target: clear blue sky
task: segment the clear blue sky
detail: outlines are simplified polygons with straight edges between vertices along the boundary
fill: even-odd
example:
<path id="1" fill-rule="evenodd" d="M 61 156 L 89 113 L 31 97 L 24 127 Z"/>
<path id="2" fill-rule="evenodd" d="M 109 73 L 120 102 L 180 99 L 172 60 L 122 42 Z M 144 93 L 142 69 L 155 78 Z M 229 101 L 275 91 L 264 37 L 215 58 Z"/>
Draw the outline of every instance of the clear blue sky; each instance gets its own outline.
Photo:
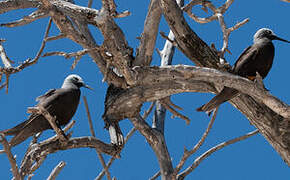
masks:
<path id="1" fill-rule="evenodd" d="M 82 95 L 87 96 L 97 137 L 105 142 L 109 142 L 108 132 L 103 129 L 104 124 L 101 117 L 104 107 L 103 103 L 107 85 L 101 82 L 103 76 L 88 55 L 84 56 L 74 70 L 69 70 L 73 60 L 67 60 L 61 57 L 40 58 L 39 63 L 11 76 L 9 92 L 7 95 L 4 90 L 0 90 L 0 111 L 1 115 L 0 130 L 9 128 L 25 120 L 29 116 L 26 112 L 27 107 L 35 105 L 35 98 L 50 89 L 60 87 L 64 78 L 69 74 L 76 73 L 83 77 L 86 82 L 96 90 L 92 91 L 83 88 Z M 200 165 L 188 178 L 201 180 L 214 179 L 232 180 L 257 179 L 288 179 L 290 175 L 289 169 L 272 147 L 260 134 L 246 140 L 227 147 L 215 153 L 207 159 L 203 161 Z M 290 26 L 289 22 L 290 4 L 276 0 L 267 0 L 243 1 L 239 0 L 233 3 L 226 15 L 225 21 L 229 27 L 237 22 L 249 17 L 251 21 L 232 34 L 230 38 L 230 48 L 232 55 L 227 54 L 226 58 L 232 65 L 243 50 L 252 43 L 252 37 L 256 30 L 263 27 L 271 28 L 280 37 L 290 40 Z M 195 108 L 206 102 L 214 95 L 211 94 L 187 93 L 172 96 L 172 100 L 185 109 L 181 112 L 192 120 L 189 126 L 184 121 L 178 118 L 171 119 L 171 114 L 167 114 L 165 135 L 174 166 L 178 163 L 183 151 L 184 146 L 190 148 L 198 141 L 208 123 L 209 119 L 205 114 L 196 112 Z M 147 179 L 160 169 L 152 150 L 143 137 L 139 133 L 135 133 L 123 150 L 121 159 L 116 160 L 110 170 L 112 176 L 116 176 L 120 180 Z M 61 161 L 65 161 L 67 164 L 58 177 L 58 179 L 94 179 L 102 169 L 94 149 L 74 149 L 49 155 L 41 167 L 35 173 L 34 179 L 45 179 L 56 165 Z M 14 28 L 0 28 L 1 38 L 7 39 L 4 45 L 9 57 L 17 63 L 35 56 L 40 46 L 48 19 L 43 19 L 26 26 Z M 193 158 L 189 159 L 186 168 L 199 155 L 216 144 L 244 134 L 255 129 L 245 117 L 228 103 L 224 103 L 220 108 L 217 118 L 206 142 Z M 290 45 L 282 42 L 275 41 L 276 53 L 274 63 L 271 71 L 264 82 L 270 92 L 288 104 L 290 103 L 288 77 L 290 62 L 289 55 Z M 120 11 L 128 10 L 133 14 L 128 17 L 116 20 L 124 32 L 131 47 L 136 48 L 140 42 L 135 38 L 141 34 L 149 1 L 121 0 L 116 2 Z M 187 18 L 193 29 L 207 44 L 214 43 L 220 48 L 222 40 L 222 35 L 218 23 L 214 22 L 207 24 L 198 24 Z M 81 102 L 74 118 L 77 122 L 73 129 L 74 137 L 90 135 L 87 118 L 83 102 Z M 45 52 L 59 50 L 67 52 L 73 52 L 82 48 L 66 39 L 48 43 Z M 6 155 L 0 154 L 0 169 L 1 179 L 11 179 L 10 167 Z M 22 10 L 10 12 L 1 16 L 0 23 L 8 22 L 29 14 Z M 20 162 L 28 145 L 28 140 L 13 149 L 13 153 L 17 155 L 17 162 Z M 173 60 L 173 64 L 186 64 L 193 65 L 189 60 L 177 51 Z M 133 126 L 128 120 L 123 120 L 120 125 L 125 135 Z M 92 32 L 99 43 L 103 40 L 96 28 L 91 26 Z M 159 31 L 169 32 L 168 27 L 163 17 Z M 165 40 L 159 36 L 157 42 L 157 48 L 162 49 Z M 50 129 L 42 135 L 41 140 L 55 134 Z M 160 65 L 160 60 L 155 51 L 153 64 Z M 50 35 L 57 35 L 57 30 L 54 25 Z M 99 4 L 95 1 L 94 8 L 100 8 Z M 196 8 L 200 15 L 207 15 Z M 149 124 L 152 120 L 152 116 L 146 120 Z M 105 156 L 106 161 L 111 156 Z M 149 106 L 148 102 L 143 109 Z"/>

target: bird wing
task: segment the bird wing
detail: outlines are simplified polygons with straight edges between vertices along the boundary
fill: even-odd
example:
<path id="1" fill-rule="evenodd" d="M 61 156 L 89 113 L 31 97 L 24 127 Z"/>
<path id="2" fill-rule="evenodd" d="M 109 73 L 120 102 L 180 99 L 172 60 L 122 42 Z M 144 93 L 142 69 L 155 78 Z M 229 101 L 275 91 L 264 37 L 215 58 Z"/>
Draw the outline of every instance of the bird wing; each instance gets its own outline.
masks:
<path id="1" fill-rule="evenodd" d="M 253 46 L 250 46 L 244 50 L 242 54 L 241 54 L 236 62 L 233 67 L 233 72 L 236 74 L 243 76 L 244 75 L 239 73 L 241 73 L 240 71 L 241 69 L 245 70 L 250 62 L 251 62 L 252 59 L 255 59 L 258 53 L 258 49 Z"/>
<path id="2" fill-rule="evenodd" d="M 21 134 L 20 132 L 22 131 L 30 125 L 31 125 L 32 121 L 34 121 L 39 118 L 40 118 L 41 115 L 33 113 L 32 113 L 27 120 L 12 128 L 4 131 L 3 132 L 8 135 L 18 134 L 22 135 Z M 45 94 L 40 96 L 36 98 L 36 101 L 39 101 L 39 104 L 43 104 L 48 97 L 54 98 L 52 97 L 56 95 L 57 89 L 50 89 L 50 90 L 45 93 Z M 52 108 L 48 107 L 46 110 L 50 111 L 49 110 Z"/>
<path id="3" fill-rule="evenodd" d="M 34 134 L 42 131 L 48 129 L 52 128 L 51 127 L 48 121 L 42 115 L 38 114 L 32 113 L 27 120 L 22 123 L 21 123 L 15 127 L 5 131 L 4 133 L 8 135 L 15 135 L 9 142 L 11 146 L 14 146 L 22 142 Z M 47 92 L 47 93 L 43 95 L 38 97 L 37 100 L 39 101 L 38 105 L 42 105 L 46 110 L 52 114 L 56 113 L 55 112 L 55 107 L 57 99 L 61 96 L 66 93 L 66 90 L 62 89 L 52 89 Z"/>
<path id="4" fill-rule="evenodd" d="M 42 101 L 48 97 L 54 94 L 56 90 L 57 89 L 51 89 L 48 91 L 43 95 L 37 97 L 36 100 L 36 101 L 40 101 L 38 102 Z"/>

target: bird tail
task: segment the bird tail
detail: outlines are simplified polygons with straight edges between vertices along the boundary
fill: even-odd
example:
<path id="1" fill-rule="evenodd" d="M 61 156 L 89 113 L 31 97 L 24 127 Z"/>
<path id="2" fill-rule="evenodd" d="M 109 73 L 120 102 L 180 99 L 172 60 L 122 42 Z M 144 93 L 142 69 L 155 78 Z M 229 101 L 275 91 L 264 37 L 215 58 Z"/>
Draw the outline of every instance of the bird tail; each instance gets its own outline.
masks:
<path id="1" fill-rule="evenodd" d="M 202 112 L 206 112 L 209 116 L 211 113 L 211 112 L 221 104 L 235 97 L 238 93 L 238 91 L 234 89 L 226 87 L 224 87 L 224 89 L 217 95 L 213 98 L 207 103 L 196 109 L 197 111 Z"/>
<path id="2" fill-rule="evenodd" d="M 29 119 L 21 123 L 10 129 L 5 130 L 0 132 L 1 133 L 2 133 L 5 135 L 14 135 L 14 136 L 10 141 L 9 143 L 12 147 L 17 145 L 21 143 L 31 136 L 46 129 L 48 129 L 49 124 L 47 120 L 42 116 L 36 115 L 34 114 L 30 116 Z"/>
<path id="3" fill-rule="evenodd" d="M 2 132 L 5 136 L 10 135 L 15 135 L 21 131 L 25 125 L 26 123 L 26 121 L 23 122 L 12 128 L 1 131 L 0 132 L 1 134 Z"/>
<path id="4" fill-rule="evenodd" d="M 111 143 L 116 145 L 119 146 L 123 146 L 124 144 L 124 138 L 122 133 L 118 122 L 109 122 L 111 123 L 106 122 L 105 128 L 108 129 L 111 141 Z"/>
<path id="5" fill-rule="evenodd" d="M 27 133 L 25 130 L 25 126 L 26 126 L 28 121 L 25 121 L 21 123 L 12 128 L 6 130 L 0 131 L 1 134 L 2 132 L 5 136 L 10 135 L 14 135 L 14 136 L 10 141 L 9 143 L 12 147 L 17 145 L 24 141 L 25 140 L 29 137 L 31 133 Z"/>

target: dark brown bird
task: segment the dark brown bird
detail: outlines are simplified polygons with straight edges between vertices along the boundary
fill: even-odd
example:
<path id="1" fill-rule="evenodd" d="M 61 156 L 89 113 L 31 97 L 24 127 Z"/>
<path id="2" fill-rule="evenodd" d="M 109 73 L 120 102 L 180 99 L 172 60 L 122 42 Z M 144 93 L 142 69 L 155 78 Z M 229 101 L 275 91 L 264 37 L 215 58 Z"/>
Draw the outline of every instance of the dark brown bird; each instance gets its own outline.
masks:
<path id="1" fill-rule="evenodd" d="M 238 59 L 234 65 L 232 71 L 235 74 L 240 76 L 245 77 L 251 80 L 255 80 L 257 71 L 263 79 L 266 77 L 272 66 L 275 51 L 273 46 L 272 40 L 278 40 L 290 43 L 290 41 L 285 40 L 276 36 L 273 31 L 267 28 L 262 28 L 257 31 L 254 36 L 254 41 L 253 45 L 244 50 L 244 52 L 240 55 Z M 232 88 L 224 87 L 222 91 L 218 94 L 206 104 L 198 108 L 197 107 L 197 111 L 202 111 L 206 112 L 210 115 L 211 112 L 221 104 L 231 99 L 237 95 L 238 91 Z"/>
<path id="2" fill-rule="evenodd" d="M 109 132 L 111 143 L 118 146 L 122 146 L 124 143 L 124 137 L 120 128 L 119 123 L 122 119 L 130 117 L 130 115 L 126 114 L 127 110 L 123 111 L 121 107 L 119 106 L 113 109 L 109 108 L 115 101 L 118 96 L 126 91 L 125 89 L 117 87 L 112 84 L 108 87 L 105 99 L 105 109 L 104 113 L 102 117 L 105 123 L 105 127 Z M 117 108 L 118 110 L 115 109 Z"/>
<path id="3" fill-rule="evenodd" d="M 80 76 L 73 74 L 67 77 L 64 81 L 62 87 L 59 89 L 51 89 L 45 94 L 36 98 L 39 103 L 35 106 L 41 106 L 45 108 L 52 116 L 56 117 L 56 123 L 58 127 L 65 125 L 69 122 L 75 113 L 77 109 L 79 103 L 80 95 L 80 87 L 85 87 L 90 89 L 90 87 L 85 84 Z M 9 144 L 12 146 L 18 145 L 20 143 L 24 141 L 29 137 L 39 132 L 41 132 L 47 129 L 52 129 L 49 123 L 43 115 L 37 114 L 31 114 L 27 120 L 10 129 L 5 130 L 0 132 L 6 135 L 14 135 L 14 137 L 10 140 Z"/>

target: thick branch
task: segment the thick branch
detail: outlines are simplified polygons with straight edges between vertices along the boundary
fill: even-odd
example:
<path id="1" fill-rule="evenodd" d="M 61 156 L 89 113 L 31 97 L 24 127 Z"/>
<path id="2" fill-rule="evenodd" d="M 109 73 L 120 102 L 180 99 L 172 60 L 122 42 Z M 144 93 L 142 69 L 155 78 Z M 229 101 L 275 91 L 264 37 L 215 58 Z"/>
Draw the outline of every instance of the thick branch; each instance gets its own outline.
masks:
<path id="1" fill-rule="evenodd" d="M 281 156 L 286 163 L 290 166 L 290 146 L 289 125 L 285 125 L 285 120 L 264 105 L 253 100 L 250 96 L 245 95 L 241 95 L 231 101 L 235 106 L 238 109 L 248 118 L 250 122 L 258 128 L 262 134 Z M 219 68 L 219 60 L 217 56 L 189 27 L 175 1 L 167 0 L 161 0 L 161 5 L 165 18 L 174 34 L 179 47 L 185 55 L 198 64 L 208 67 L 215 68 Z M 285 129 L 287 133 L 283 133 L 279 128 Z"/>
<path id="2" fill-rule="evenodd" d="M 151 64 L 152 56 L 154 50 L 156 38 L 158 33 L 158 29 L 162 12 L 159 4 L 159 0 L 151 0 L 149 7 L 144 25 L 144 30 L 141 36 L 140 45 L 139 45 L 137 54 L 136 58 L 134 62 L 134 66 L 141 66 L 145 65 L 149 66 Z"/>
<path id="3" fill-rule="evenodd" d="M 45 8 L 49 9 L 53 9 L 50 14 L 54 22 L 60 30 L 62 34 L 64 34 L 73 41 L 81 45 L 85 49 L 91 49 L 96 47 L 97 45 L 90 32 L 86 23 L 84 22 L 90 22 L 96 25 L 100 26 L 102 25 L 98 23 L 104 23 L 105 19 L 108 15 L 103 12 L 98 11 L 94 9 L 78 6 L 68 2 L 62 1 L 48 1 Z M 106 59 L 106 53 L 101 53 L 97 51 L 90 51 L 89 53 L 90 55 L 98 66 L 101 72 L 106 76 L 106 80 L 110 83 L 114 83 L 118 87 L 126 87 L 126 83 L 123 78 L 117 76 L 112 70 L 108 70 Z M 82 28 L 80 31 L 76 29 L 74 25 L 66 15 L 68 15 L 73 19 L 76 24 L 82 24 Z M 118 55 L 115 56 L 118 57 Z"/>
<path id="4" fill-rule="evenodd" d="M 183 18 L 183 13 L 175 1 L 169 0 L 159 0 L 166 20 L 171 29 L 175 35 L 175 39 L 178 45 L 178 48 L 192 61 L 197 65 L 202 66 L 218 68 L 219 59 L 217 55 L 208 47 L 208 45 L 195 34 L 187 23 L 184 17 Z"/>
<path id="5" fill-rule="evenodd" d="M 37 8 L 40 4 L 40 2 L 36 0 L 8 0 L 4 1 L 1 1 L 0 4 L 0 14 L 2 14 L 12 10 L 20 9 L 33 8 Z"/>
<path id="6" fill-rule="evenodd" d="M 138 116 L 130 119 L 134 126 L 146 139 L 154 151 L 158 160 L 160 168 L 162 179 L 163 180 L 172 179 L 173 169 L 172 165 L 171 158 L 168 151 L 164 137 L 162 133 L 155 129 L 150 127 L 144 120 L 140 115 Z"/>
<path id="7" fill-rule="evenodd" d="M 289 107 L 284 103 L 275 97 L 255 83 L 247 79 L 228 73 L 224 73 L 213 69 L 181 65 L 175 65 L 177 66 L 155 67 L 137 67 L 133 69 L 138 75 L 138 85 L 129 89 L 128 89 L 114 99 L 108 106 L 105 116 L 114 119 L 120 119 L 134 117 L 138 112 L 139 114 L 141 104 L 146 101 L 154 101 L 177 93 L 190 92 L 216 92 L 216 90 L 213 86 L 227 86 L 249 95 L 241 95 L 230 101 L 236 106 L 248 117 L 252 124 L 256 126 L 264 136 L 287 163 L 290 163 L 290 139 L 289 134 L 288 119 L 283 117 L 289 117 Z M 254 97 L 256 99 L 261 103 L 256 102 L 250 96 Z"/>
<path id="8" fill-rule="evenodd" d="M 97 149 L 101 152 L 105 153 L 109 155 L 114 156 L 117 152 L 116 148 L 112 145 L 110 144 L 106 144 L 100 140 L 97 139 L 93 137 L 79 137 L 75 138 L 70 138 L 65 145 L 58 140 L 51 141 L 50 139 L 39 143 L 40 144 L 34 144 L 27 153 L 21 165 L 21 173 L 24 174 L 30 174 L 30 170 L 33 163 L 38 161 L 41 157 L 45 157 L 50 154 L 54 153 L 61 150 L 65 150 L 79 148 L 93 148 Z"/>

